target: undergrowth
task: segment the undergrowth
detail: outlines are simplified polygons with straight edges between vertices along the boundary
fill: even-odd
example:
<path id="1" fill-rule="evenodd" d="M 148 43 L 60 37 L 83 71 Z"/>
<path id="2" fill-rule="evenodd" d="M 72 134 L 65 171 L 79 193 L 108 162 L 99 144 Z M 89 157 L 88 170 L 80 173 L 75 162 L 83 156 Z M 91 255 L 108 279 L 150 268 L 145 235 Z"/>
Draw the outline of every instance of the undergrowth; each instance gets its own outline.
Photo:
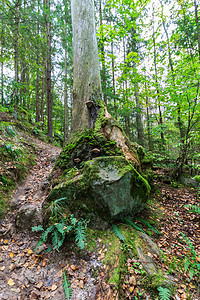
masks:
<path id="1" fill-rule="evenodd" d="M 48 248 L 47 252 L 49 252 L 53 249 L 59 251 L 59 249 L 63 244 L 66 237 L 75 236 L 75 241 L 78 247 L 82 250 L 85 246 L 86 238 L 85 233 L 85 229 L 88 223 L 84 220 L 79 220 L 75 218 L 73 214 L 67 214 L 67 208 L 64 203 L 67 198 L 61 198 L 51 202 L 50 207 L 51 215 L 49 219 L 53 223 L 45 229 L 40 225 L 32 227 L 33 232 L 43 231 L 41 237 L 36 246 L 35 250 L 40 246 L 46 242 L 50 236 L 52 244 L 53 245 Z"/>

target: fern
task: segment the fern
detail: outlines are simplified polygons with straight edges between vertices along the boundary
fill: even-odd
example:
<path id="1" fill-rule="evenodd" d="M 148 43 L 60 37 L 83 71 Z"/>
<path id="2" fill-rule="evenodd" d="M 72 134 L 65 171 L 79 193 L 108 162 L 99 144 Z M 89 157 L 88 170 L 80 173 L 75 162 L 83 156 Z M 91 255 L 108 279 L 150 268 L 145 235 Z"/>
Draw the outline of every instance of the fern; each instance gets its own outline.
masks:
<path id="1" fill-rule="evenodd" d="M 187 213 L 191 212 L 198 213 L 200 216 L 200 206 L 189 204 L 184 205 L 185 208 L 189 208 L 191 210 L 187 211 Z"/>
<path id="2" fill-rule="evenodd" d="M 44 231 L 44 228 L 40 225 L 38 226 L 36 226 L 32 227 L 32 232 Z"/>
<path id="3" fill-rule="evenodd" d="M 79 248 L 82 249 L 84 248 L 86 239 L 85 236 L 85 232 L 84 227 L 80 224 L 79 223 L 75 230 L 76 235 L 75 237 L 75 241 L 76 241 Z"/>
<path id="4" fill-rule="evenodd" d="M 127 225 L 131 226 L 135 229 L 137 230 L 145 233 L 145 231 L 141 228 L 132 222 L 129 218 L 125 217 L 123 219 L 126 223 Z"/>
<path id="5" fill-rule="evenodd" d="M 161 232 L 160 232 L 156 229 L 147 221 L 139 217 L 137 217 L 137 220 L 141 222 L 145 225 L 151 230 L 155 232 L 157 234 L 161 235 Z"/>
<path id="6" fill-rule="evenodd" d="M 72 294 L 72 289 L 70 287 L 70 283 L 67 277 L 66 269 L 63 273 L 63 287 L 65 295 L 66 300 L 67 299 L 70 299 Z"/>
<path id="7" fill-rule="evenodd" d="M 164 288 L 160 286 L 160 287 L 157 288 L 159 292 L 159 294 L 160 300 L 170 300 L 171 298 L 171 293 L 169 289 L 168 288 Z"/>
<path id="8" fill-rule="evenodd" d="M 122 234 L 119 229 L 116 225 L 113 225 L 113 231 L 118 238 L 123 242 L 125 242 L 124 236 Z"/>

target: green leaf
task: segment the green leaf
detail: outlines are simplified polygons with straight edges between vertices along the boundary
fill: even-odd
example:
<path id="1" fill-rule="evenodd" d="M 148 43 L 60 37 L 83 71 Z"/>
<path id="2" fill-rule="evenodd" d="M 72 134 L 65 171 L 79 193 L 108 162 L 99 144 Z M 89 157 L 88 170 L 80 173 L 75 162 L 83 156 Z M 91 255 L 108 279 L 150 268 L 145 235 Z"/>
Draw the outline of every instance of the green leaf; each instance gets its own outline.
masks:
<path id="1" fill-rule="evenodd" d="M 43 227 L 40 225 L 32 227 L 32 232 L 43 231 L 44 231 Z"/>
<path id="2" fill-rule="evenodd" d="M 139 217 L 137 217 L 137 221 L 138 220 L 148 227 L 149 229 L 160 235 L 161 235 L 161 232 L 160 232 L 156 229 L 147 221 Z"/>
<path id="3" fill-rule="evenodd" d="M 131 226 L 135 229 L 137 230 L 145 233 L 145 231 L 141 228 L 132 222 L 129 218 L 126 217 L 122 219 L 126 222 L 127 225 Z"/>
<path id="4" fill-rule="evenodd" d="M 77 228 L 75 230 L 76 235 L 75 240 L 76 241 L 79 248 L 82 249 L 85 247 L 85 242 L 86 240 L 85 235 L 85 231 L 83 227 L 83 226 L 80 225 L 82 224 L 78 224 Z"/>
<path id="5" fill-rule="evenodd" d="M 171 296 L 171 293 L 169 289 L 168 288 L 164 288 L 160 286 L 160 287 L 157 288 L 159 292 L 159 294 L 160 300 L 170 300 Z"/>
<path id="6" fill-rule="evenodd" d="M 123 242 L 125 242 L 124 236 L 122 234 L 119 229 L 116 225 L 113 225 L 113 231 L 118 238 Z"/>
<path id="7" fill-rule="evenodd" d="M 192 267 L 190 267 L 189 272 L 190 278 L 192 279 L 195 272 L 194 268 Z"/>
<path id="8" fill-rule="evenodd" d="M 186 260 L 184 262 L 184 267 L 186 273 L 187 271 L 187 270 L 190 264 L 190 262 L 188 258 L 186 258 Z"/>
<path id="9" fill-rule="evenodd" d="M 66 300 L 67 299 L 70 299 L 72 294 L 72 289 L 70 287 L 70 283 L 67 276 L 66 269 L 63 273 L 63 287 L 65 295 Z"/>

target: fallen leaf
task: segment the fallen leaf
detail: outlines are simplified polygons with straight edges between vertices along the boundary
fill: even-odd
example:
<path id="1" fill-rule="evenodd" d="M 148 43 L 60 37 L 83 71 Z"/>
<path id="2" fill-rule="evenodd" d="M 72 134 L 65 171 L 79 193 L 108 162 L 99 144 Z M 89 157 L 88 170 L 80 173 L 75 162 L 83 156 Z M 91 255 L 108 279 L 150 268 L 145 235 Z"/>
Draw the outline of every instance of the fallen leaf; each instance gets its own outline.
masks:
<path id="1" fill-rule="evenodd" d="M 83 289 L 83 280 L 80 280 L 79 285 L 79 287 Z"/>
<path id="2" fill-rule="evenodd" d="M 33 250 L 29 249 L 28 248 L 27 254 L 31 255 L 33 252 Z"/>
<path id="3" fill-rule="evenodd" d="M 134 286 L 131 286 L 129 289 L 130 292 L 132 293 L 134 289 Z"/>
<path id="4" fill-rule="evenodd" d="M 72 270 L 76 270 L 76 266 L 75 265 L 71 265 L 70 267 Z"/>
<path id="5" fill-rule="evenodd" d="M 54 283 L 54 285 L 52 285 L 51 290 L 54 291 L 58 288 L 57 287 Z"/>
<path id="6" fill-rule="evenodd" d="M 3 267 L 0 267 L 0 271 L 4 271 L 5 270 L 5 266 L 1 266 Z"/>
<path id="7" fill-rule="evenodd" d="M 9 270 L 13 271 L 15 268 L 15 264 L 12 263 L 9 267 Z"/>
<path id="8" fill-rule="evenodd" d="M 35 286 L 39 289 L 41 289 L 42 285 L 43 287 L 43 282 L 42 281 L 40 282 Z"/>
<path id="9" fill-rule="evenodd" d="M 10 278 L 7 283 L 9 286 L 14 286 L 15 284 L 15 282 Z"/>
<path id="10" fill-rule="evenodd" d="M 12 254 L 11 252 L 9 256 L 12 258 L 14 257 L 14 253 L 12 251 Z"/>

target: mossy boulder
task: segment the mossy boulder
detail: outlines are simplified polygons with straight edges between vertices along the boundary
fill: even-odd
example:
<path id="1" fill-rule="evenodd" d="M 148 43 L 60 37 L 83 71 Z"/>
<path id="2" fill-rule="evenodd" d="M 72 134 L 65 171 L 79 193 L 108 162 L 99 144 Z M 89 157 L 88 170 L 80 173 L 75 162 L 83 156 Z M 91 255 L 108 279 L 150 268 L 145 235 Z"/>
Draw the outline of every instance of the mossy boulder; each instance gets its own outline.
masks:
<path id="1" fill-rule="evenodd" d="M 124 216 L 137 214 L 143 209 L 148 198 L 150 187 L 148 183 L 135 169 L 132 164 L 124 156 L 114 156 L 110 157 L 97 157 L 84 163 L 84 166 L 81 171 L 74 177 L 59 184 L 53 188 L 48 199 L 53 200 L 63 197 L 66 197 L 66 203 L 71 210 L 78 213 L 83 214 L 88 217 L 97 216 L 101 219 L 106 221 L 117 220 Z"/>

